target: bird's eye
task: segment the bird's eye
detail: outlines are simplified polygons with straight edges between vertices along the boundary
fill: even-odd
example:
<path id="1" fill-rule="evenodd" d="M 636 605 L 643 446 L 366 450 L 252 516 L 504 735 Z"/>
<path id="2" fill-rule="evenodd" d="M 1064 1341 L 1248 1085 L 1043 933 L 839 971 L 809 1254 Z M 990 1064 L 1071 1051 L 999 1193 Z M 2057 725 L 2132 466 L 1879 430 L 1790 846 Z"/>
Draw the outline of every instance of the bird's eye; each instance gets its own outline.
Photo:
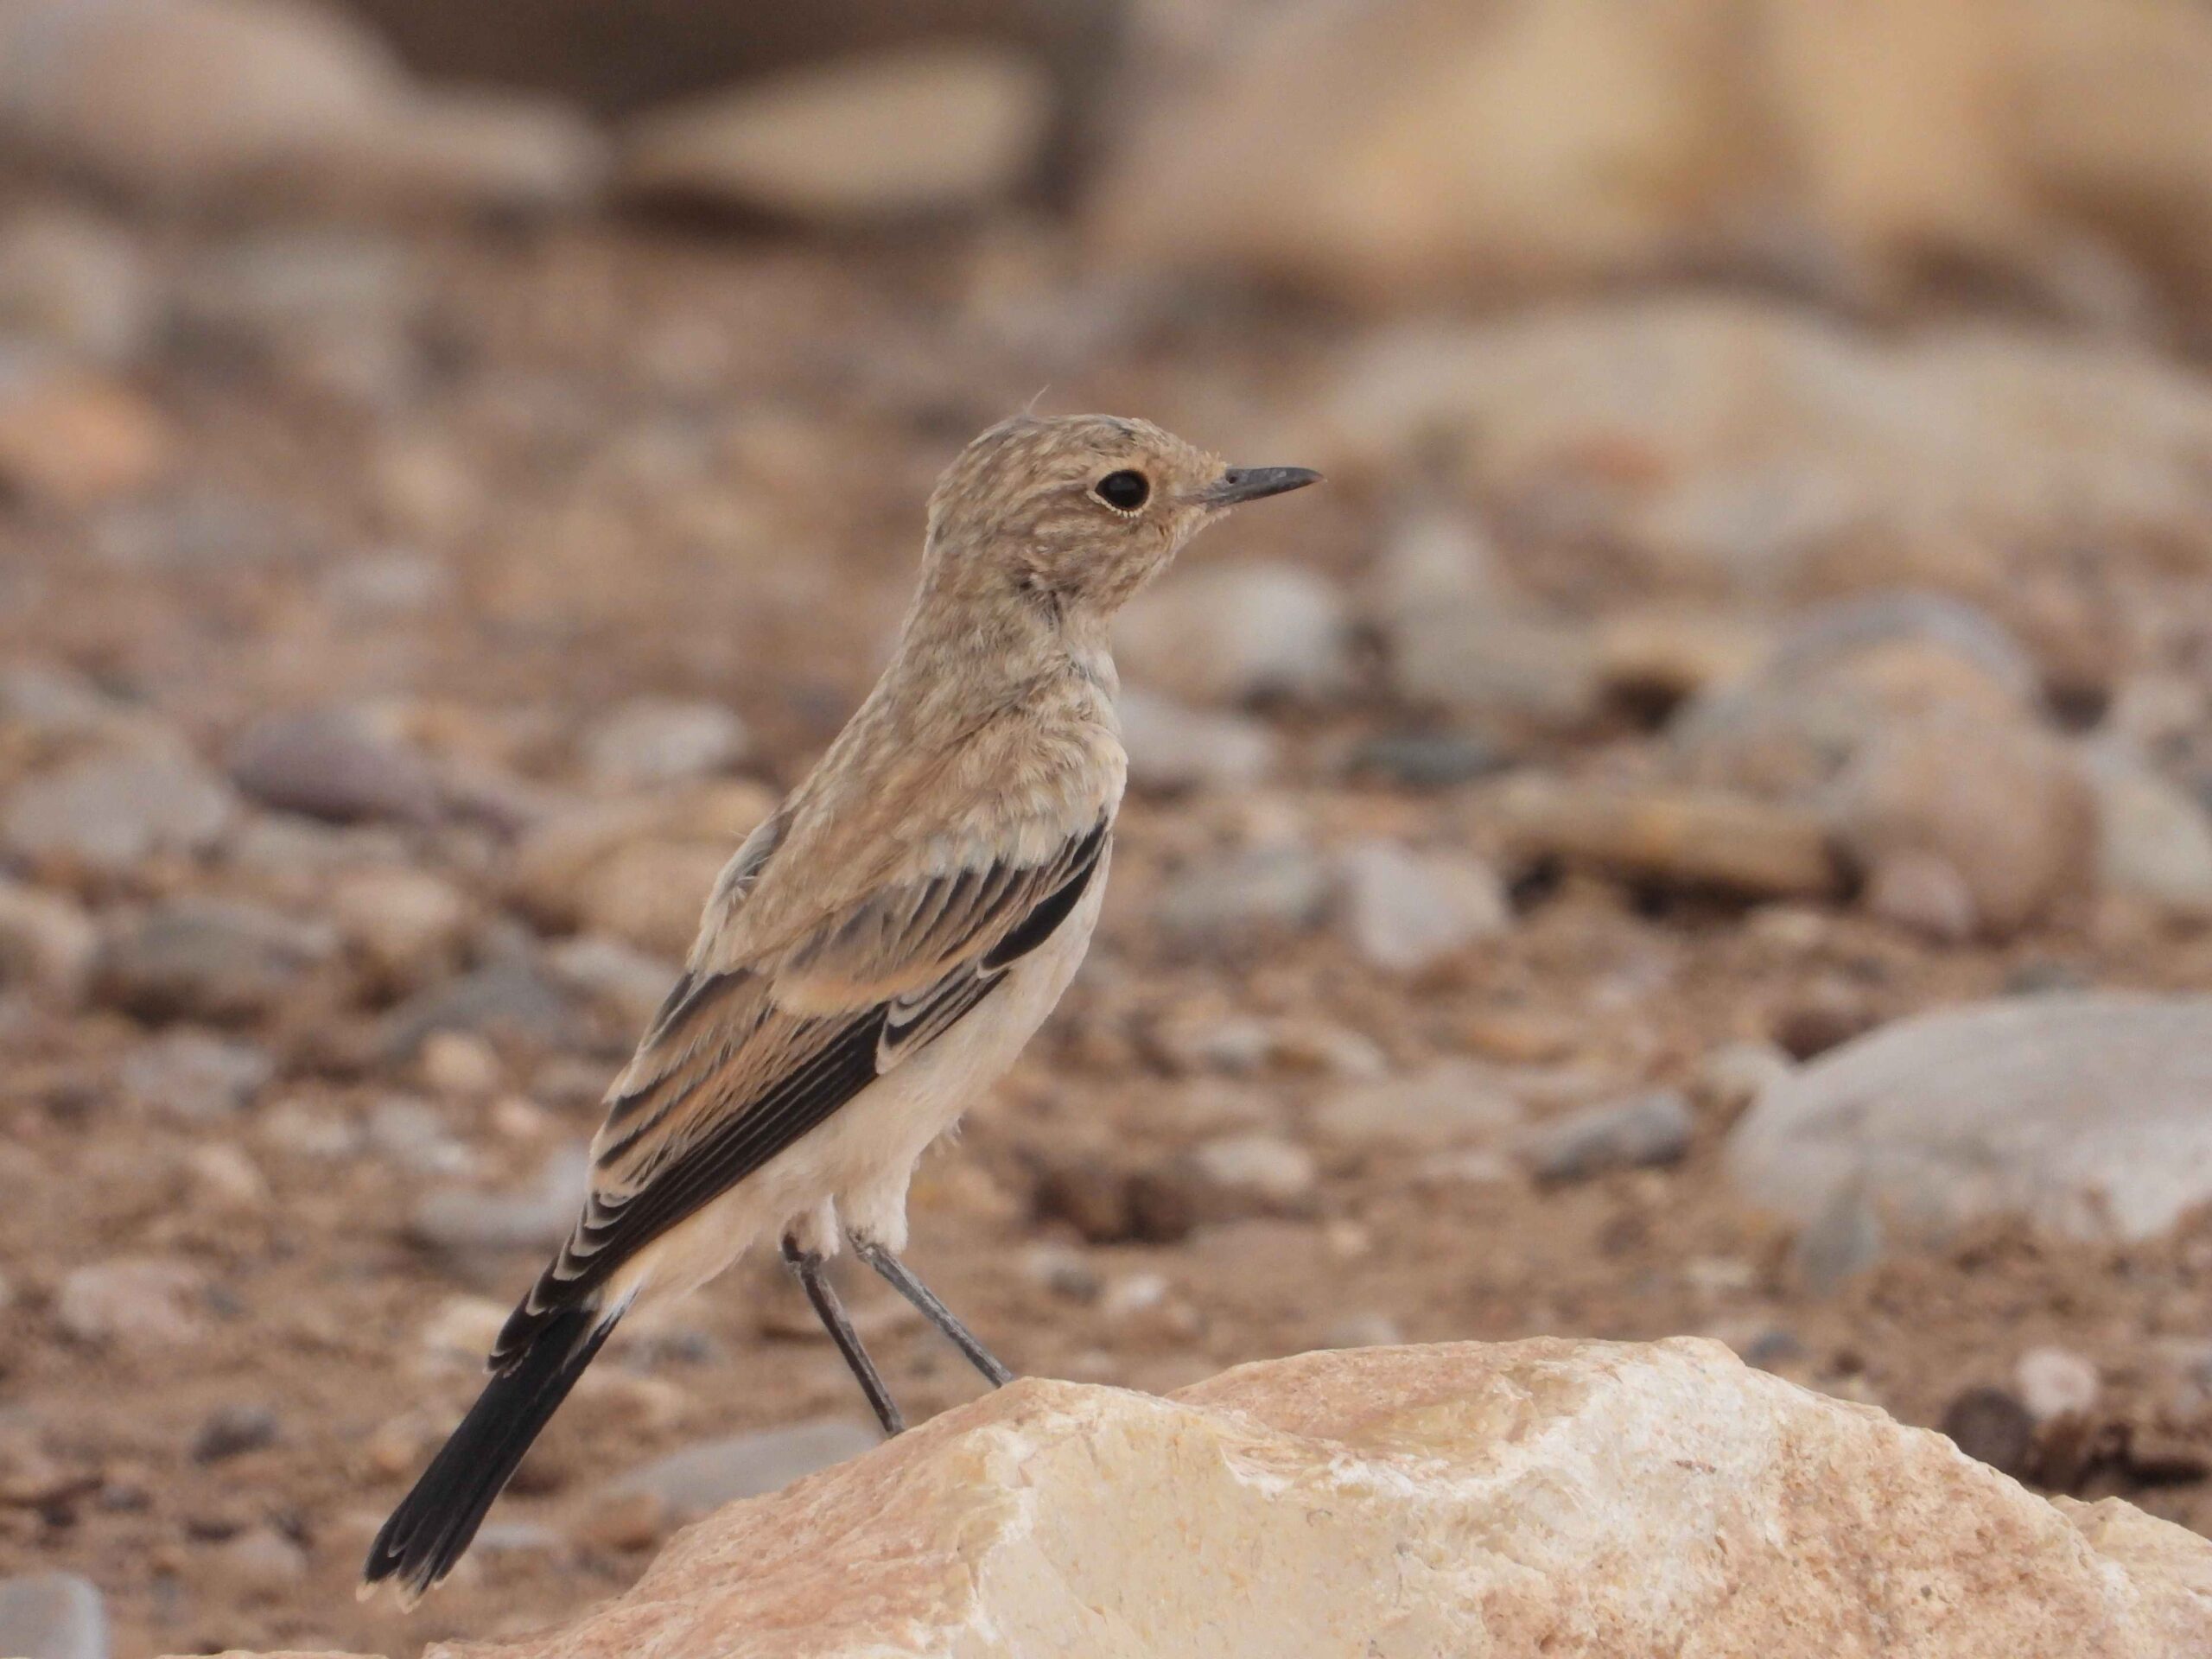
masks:
<path id="1" fill-rule="evenodd" d="M 1107 474 L 1094 486 L 1094 493 L 1100 500 L 1118 512 L 1134 512 L 1143 505 L 1150 493 L 1150 483 L 1141 473 L 1133 470 L 1120 470 Z"/>

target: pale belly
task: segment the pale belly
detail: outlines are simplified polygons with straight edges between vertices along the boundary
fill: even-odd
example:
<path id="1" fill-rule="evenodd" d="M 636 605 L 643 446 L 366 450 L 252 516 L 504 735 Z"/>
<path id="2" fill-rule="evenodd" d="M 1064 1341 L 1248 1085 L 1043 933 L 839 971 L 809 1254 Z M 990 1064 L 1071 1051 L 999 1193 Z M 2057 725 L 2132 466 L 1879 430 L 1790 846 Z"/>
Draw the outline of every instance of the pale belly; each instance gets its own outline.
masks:
<path id="1" fill-rule="evenodd" d="M 1104 897 L 1110 844 L 1079 904 L 1045 944 L 1017 963 L 991 995 L 925 1049 L 869 1086 L 804 1137 L 640 1254 L 610 1287 L 614 1300 L 664 1300 L 686 1293 L 721 1271 L 756 1242 L 777 1243 L 794 1230 L 809 1249 L 835 1253 L 841 1225 L 898 1252 L 906 1243 L 905 1195 L 915 1165 L 925 1148 L 1003 1075 L 1060 999 L 1087 950 Z"/>

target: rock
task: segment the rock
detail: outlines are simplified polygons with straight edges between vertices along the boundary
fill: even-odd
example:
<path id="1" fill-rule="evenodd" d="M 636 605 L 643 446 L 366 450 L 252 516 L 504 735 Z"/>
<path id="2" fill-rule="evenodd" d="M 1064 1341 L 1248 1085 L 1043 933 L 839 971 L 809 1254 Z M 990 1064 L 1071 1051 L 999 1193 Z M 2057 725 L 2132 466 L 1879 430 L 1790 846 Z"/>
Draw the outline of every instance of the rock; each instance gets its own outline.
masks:
<path id="1" fill-rule="evenodd" d="M 16 335 L 41 342 L 73 359 L 113 366 L 128 363 L 141 354 L 157 325 L 156 308 L 150 283 L 136 245 L 121 229 L 88 213 L 73 209 L 33 208 L 14 214 L 0 230 L 0 336 Z"/>
<path id="2" fill-rule="evenodd" d="M 1790 1055 L 1775 1044 L 1748 1039 L 1725 1044 L 1707 1053 L 1700 1061 L 1690 1087 L 1696 1100 L 1708 1112 L 1732 1122 L 1763 1092 L 1789 1077 L 1796 1065 Z"/>
<path id="3" fill-rule="evenodd" d="M 243 1112 L 275 1077 L 274 1058 L 259 1046 L 190 1027 L 175 1027 L 150 1035 L 124 1057 L 118 1077 L 126 1096 L 156 1113 L 188 1123 L 208 1125 Z"/>
<path id="4" fill-rule="evenodd" d="M 1047 73 L 1023 54 L 981 44 L 944 44 L 869 57 L 847 56 L 696 99 L 643 118 L 625 135 L 619 181 L 632 194 L 683 199 L 775 215 L 812 225 L 843 226 L 971 211 L 1010 194 L 1035 174 L 1053 111 L 1054 92 Z"/>
<path id="5" fill-rule="evenodd" d="M 1674 1163 L 1687 1154 L 1694 1125 L 1688 1101 L 1679 1091 L 1662 1089 L 1611 1103 L 1573 1110 L 1537 1126 L 1522 1138 L 1521 1154 L 1539 1179 L 1559 1182 L 1581 1180 L 1610 1170 Z"/>
<path id="6" fill-rule="evenodd" d="M 2041 1345 L 2024 1352 L 2015 1365 L 2014 1380 L 2019 1400 L 2031 1417 L 2040 1424 L 2065 1415 L 2085 1416 L 2096 1403 L 2101 1385 L 2096 1364 L 2081 1354 L 2062 1348 Z"/>
<path id="7" fill-rule="evenodd" d="M 305 1579 L 308 1569 L 307 1552 L 297 1543 L 270 1526 L 253 1526 L 225 1541 L 212 1556 L 219 1571 L 251 1596 L 274 1596 Z"/>
<path id="8" fill-rule="evenodd" d="M 1920 849 L 1907 847 L 1885 855 L 1867 874 L 1860 901 L 1868 912 L 1942 944 L 1956 944 L 1972 939 L 1977 929 L 1980 913 L 1972 887 L 1948 857 Z"/>
<path id="9" fill-rule="evenodd" d="M 507 1077 L 496 1049 L 482 1037 L 472 1033 L 448 1030 L 430 1033 L 422 1042 L 417 1058 L 423 1081 L 435 1094 L 450 1100 L 481 1101 L 499 1093 Z"/>
<path id="10" fill-rule="evenodd" d="M 350 709 L 328 709 L 265 716 L 241 734 L 230 753 L 230 773 L 241 790 L 266 806 L 340 824 L 378 820 L 423 824 L 436 817 L 441 799 L 436 779 L 427 761 L 407 747 L 379 733 L 366 717 Z"/>
<path id="11" fill-rule="evenodd" d="M 1025 1378 L 790 1488 L 724 1510 L 674 1541 L 633 1590 L 550 1636 L 515 1640 L 514 1656 L 726 1650 L 731 1631 L 773 1631 L 772 1647 L 792 1658 L 941 1653 L 1365 1655 L 1396 1638 L 1406 1652 L 1523 1654 L 1585 1659 L 1675 1649 L 1723 1656 L 1855 1651 L 1959 1656 L 1997 1651 L 2048 1659 L 2194 1653 L 2212 1643 L 2212 1545 L 2113 1499 L 2095 1505 L 2039 1498 L 1936 1435 L 1745 1368 L 1717 1343 L 1681 1338 L 1647 1346 L 1558 1340 L 1317 1353 L 1242 1367 L 1164 1400 L 1116 1389 Z M 1480 1538 L 1510 1538 L 1510 1553 L 1466 1548 Z"/>
<path id="12" fill-rule="evenodd" d="M 1163 791 L 1203 789 L 1229 790 L 1248 787 L 1264 780 L 1276 766 L 1278 746 L 1273 733 L 1256 721 L 1236 714 L 1197 709 L 1141 690 L 1124 687 L 1116 703 L 1129 761 L 1129 780 L 1141 789 Z"/>
<path id="13" fill-rule="evenodd" d="M 18 784 L 0 810 L 0 845 L 16 857 L 34 865 L 57 864 L 105 874 L 124 871 L 156 854 L 194 854 L 214 845 L 232 821 L 237 803 L 228 786 L 178 747 L 161 747 L 92 754 Z"/>
<path id="14" fill-rule="evenodd" d="M 1139 596 L 1121 614 L 1115 632 L 1116 664 L 1134 680 L 1198 703 L 1232 704 L 1273 694 L 1321 702 L 1342 691 L 1349 683 L 1349 619 L 1342 597 L 1326 578 L 1292 565 L 1250 563 L 1186 567 Z"/>
<path id="15" fill-rule="evenodd" d="M 1351 1147 L 1433 1152 L 1499 1141 L 1519 1124 L 1522 1109 L 1493 1068 L 1472 1062 L 1446 1060 L 1418 1073 L 1356 1084 L 1329 1095 L 1314 1114 L 1314 1127 L 1328 1139 Z"/>
<path id="16" fill-rule="evenodd" d="M 1685 779 L 1787 801 L 1812 802 L 1872 742 L 1896 726 L 1951 709 L 2004 723 L 2031 721 L 2041 699 L 2037 664 L 2010 632 L 1980 610 L 1949 595 L 1894 589 L 1816 606 L 1793 619 L 1750 672 L 1709 686 L 1681 706 L 1667 727 L 1672 752 Z"/>
<path id="17" fill-rule="evenodd" d="M 1363 957 L 1373 965 L 1394 972 L 1417 972 L 1478 941 L 1509 931 L 1512 914 L 1502 882 L 1487 865 L 1465 855 L 1417 854 L 1393 842 L 1375 841 L 1351 848 L 1340 860 L 1343 929 Z"/>
<path id="18" fill-rule="evenodd" d="M 427 1101 L 407 1096 L 390 1096 L 377 1103 L 367 1119 L 366 1137 L 371 1150 L 410 1173 L 459 1176 L 473 1173 L 476 1164 L 475 1154 L 452 1132 L 446 1114 Z"/>
<path id="19" fill-rule="evenodd" d="M 1190 947 L 1213 948 L 1241 945 L 1274 934 L 1311 928 L 1319 921 L 1328 901 L 1330 886 L 1328 868 L 1313 850 L 1295 844 L 1250 848 L 1197 861 L 1179 870 L 1160 891 L 1154 912 L 1157 924 L 1171 938 Z"/>
<path id="20" fill-rule="evenodd" d="M 345 870 L 327 885 L 327 914 L 350 945 L 357 950 L 378 982 L 388 987 L 410 990 L 451 971 L 459 962 L 472 916 L 467 899 L 448 882 L 427 872 L 396 867 L 373 867 Z"/>
<path id="21" fill-rule="evenodd" d="M 881 1439 L 874 1427 L 847 1419 L 823 1418 L 692 1445 L 632 1471 L 608 1484 L 603 1497 L 618 1499 L 646 1494 L 664 1503 L 669 1517 L 680 1523 L 695 1520 L 728 1503 L 773 1492 L 822 1469 L 869 1452 Z"/>
<path id="22" fill-rule="evenodd" d="M 1274 442 L 1347 484 L 1402 475 L 1409 456 L 1452 470 L 1494 517 L 1529 524 L 1546 542 L 1601 550 L 1610 580 L 1639 579 L 1772 600 L 1912 587 L 1972 594 L 2024 628 L 2032 619 L 2024 571 L 2062 576 L 2084 545 L 2111 559 L 2177 556 L 2199 569 L 2212 551 L 2205 510 L 2212 488 L 2191 469 L 2212 434 L 2212 391 L 2201 378 L 2151 353 L 2056 338 L 2049 331 L 1980 327 L 1902 337 L 1861 329 L 1802 305 L 1680 292 L 1516 310 L 1484 324 L 1402 327 L 1356 350 L 1331 394 Z M 2070 504 L 2063 525 L 2048 509 L 2054 498 Z"/>
<path id="23" fill-rule="evenodd" d="M 97 927 L 82 908 L 65 896 L 0 879 L 0 987 L 28 987 L 63 1004 L 73 1004 L 80 999 L 88 983 L 98 943 Z"/>
<path id="24" fill-rule="evenodd" d="M 169 472 L 176 462 L 179 442 L 168 420 L 150 401 L 127 384 L 88 368 L 69 366 L 29 354 L 0 357 L 0 492 L 64 511 L 79 511 L 143 491 Z"/>
<path id="25" fill-rule="evenodd" d="M 2212 1193 L 2212 1005 L 2211 998 L 2057 992 L 1950 1008 L 1895 1022 L 1836 1049 L 1769 1087 L 1729 1135 L 1727 1166 L 1747 1199 L 1808 1226 L 1853 1192 L 1893 1238 L 1941 1238 L 1980 1215 L 2018 1214 L 2044 1227 L 2091 1238 L 2139 1239 L 2159 1233 Z"/>
<path id="26" fill-rule="evenodd" d="M 78 1342 L 154 1350 L 194 1342 L 203 1332 L 202 1320 L 194 1306 L 206 1293 L 206 1280 L 198 1269 L 180 1261 L 124 1258 L 75 1268 L 63 1278 L 54 1300 L 55 1320 L 64 1333 Z"/>
<path id="27" fill-rule="evenodd" d="M 1196 1207 L 1203 1219 L 1219 1219 L 1244 1215 L 1294 1213 L 1311 1205 L 1318 1179 L 1315 1160 L 1306 1148 L 1280 1135 L 1263 1130 L 1210 1139 L 1190 1154 L 1188 1169 L 1198 1191 Z"/>
<path id="28" fill-rule="evenodd" d="M 2041 917 L 2059 897 L 2084 890 L 2094 865 L 2094 808 L 2088 789 L 2071 754 L 2056 739 L 2029 727 L 1943 710 L 1884 732 L 1859 755 L 1838 781 L 1834 817 L 1839 842 L 1863 868 L 1876 871 L 1903 854 L 1929 855 L 1955 872 L 1971 899 L 1976 930 L 1994 938 L 2007 938 Z"/>
<path id="29" fill-rule="evenodd" d="M 715 702 L 639 697 L 620 705 L 594 722 L 581 741 L 583 765 L 597 783 L 619 789 L 682 782 L 728 771 L 746 754 L 750 741 L 743 722 L 730 710 Z"/>
<path id="30" fill-rule="evenodd" d="M 1942 1421 L 1942 1430 L 1967 1456 L 2015 1478 L 2026 1478 L 2032 1465 L 2034 1421 L 2018 1400 L 2003 1389 L 1980 1386 L 1961 1392 L 1947 1407 Z"/>
<path id="31" fill-rule="evenodd" d="M 677 981 L 680 969 L 676 963 L 635 950 L 620 941 L 594 934 L 556 942 L 547 950 L 547 966 L 563 984 L 605 1007 L 626 1027 L 641 1031 L 648 1025 Z"/>
<path id="32" fill-rule="evenodd" d="M 96 994 L 111 1005 L 148 1020 L 189 1020 L 219 1024 L 251 1020 L 276 1007 L 294 991 L 302 973 L 333 956 L 336 942 L 327 931 L 245 902 L 207 898 L 182 898 L 162 904 L 118 928 L 105 939 L 96 960 L 94 977 Z"/>
<path id="33" fill-rule="evenodd" d="M 2212 822 L 2204 807 L 2120 744 L 2102 742 L 2089 745 L 2084 752 L 2087 778 L 2094 798 L 2097 824 L 2097 865 L 2100 881 L 2107 890 L 2146 898 L 2168 914 L 2192 920 L 2212 919 Z"/>
<path id="34" fill-rule="evenodd" d="M 555 1045 L 575 1035 L 574 1007 L 561 987 L 528 963 L 500 962 L 429 986 L 389 1010 L 380 1023 L 378 1047 L 395 1061 L 413 1055 L 431 1033 L 452 1029 L 539 1045 Z"/>
<path id="35" fill-rule="evenodd" d="M 1826 898 L 1839 891 L 1842 878 L 1825 824 L 1809 811 L 1714 791 L 1565 783 L 1527 775 L 1510 780 L 1492 797 L 1511 845 L 1524 857 L 1592 865 L 1637 878 L 1764 898 Z"/>
<path id="36" fill-rule="evenodd" d="M 59 0 L 30 0 L 0 19 L 0 128 L 58 165 L 145 203 L 198 205 L 262 200 L 348 207 L 540 211 L 572 205 L 594 191 L 604 166 L 601 146 L 580 121 L 551 105 L 488 94 L 428 94 L 411 86 L 379 41 L 342 10 L 287 0 L 120 0 L 89 10 Z"/>
<path id="37" fill-rule="evenodd" d="M 275 1408 L 263 1402 L 236 1403 L 219 1408 L 206 1419 L 194 1439 L 191 1452 L 194 1461 L 204 1464 L 216 1463 L 275 1444 L 282 1424 Z"/>
<path id="38" fill-rule="evenodd" d="M 1364 740 L 1353 752 L 1349 761 L 1351 771 L 1376 773 L 1393 784 L 1409 789 L 1443 790 L 1495 772 L 1510 763 L 1510 758 L 1495 740 L 1468 733 L 1438 731 L 1389 734 Z"/>
<path id="39" fill-rule="evenodd" d="M 110 1636 L 104 1601 L 96 1586 L 72 1573 L 48 1572 L 0 1579 L 0 1649 L 19 1659 L 109 1659 Z"/>
<path id="40" fill-rule="evenodd" d="M 746 836 L 777 804 L 775 795 L 756 784 L 718 780 L 676 787 L 659 795 L 558 813 L 527 833 L 515 850 L 508 887 L 514 903 L 547 930 L 596 931 L 677 961 L 686 956 L 715 878 Z"/>
<path id="41" fill-rule="evenodd" d="M 185 1154 L 182 1165 L 195 1203 L 214 1211 L 251 1215 L 267 1211 L 274 1195 L 255 1161 L 239 1147 L 216 1141 L 191 1147 Z"/>
<path id="42" fill-rule="evenodd" d="M 509 1250 L 550 1250 L 565 1241 L 581 1215 L 588 1185 L 589 1160 L 584 1147 L 577 1146 L 560 1149 L 548 1157 L 532 1188 L 518 1193 L 489 1193 L 472 1188 L 446 1188 L 426 1193 L 416 1205 L 408 1227 L 411 1237 L 435 1249 L 461 1251 Z"/>
<path id="43" fill-rule="evenodd" d="M 1389 637 L 1392 682 L 1402 697 L 1465 717 L 1483 730 L 1560 732 L 1586 726 L 1600 714 L 1605 696 L 1595 636 L 1586 627 L 1515 612 L 1488 598 L 1436 602 L 1411 610 L 1393 623 Z"/>

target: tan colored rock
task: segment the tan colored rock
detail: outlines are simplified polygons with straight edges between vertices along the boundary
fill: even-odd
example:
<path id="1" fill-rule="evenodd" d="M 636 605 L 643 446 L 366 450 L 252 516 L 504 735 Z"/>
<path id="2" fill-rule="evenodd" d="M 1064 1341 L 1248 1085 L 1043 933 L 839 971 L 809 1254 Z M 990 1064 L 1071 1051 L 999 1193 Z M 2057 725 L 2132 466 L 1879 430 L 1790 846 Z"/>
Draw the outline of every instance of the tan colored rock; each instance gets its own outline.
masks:
<path id="1" fill-rule="evenodd" d="M 634 1590 L 558 1632 L 497 1645 L 434 1645 L 431 1656 L 578 1659 L 638 1652 L 741 1659 L 1056 1655 L 1070 1659 L 1323 1659 L 1444 1654 L 1588 1659 L 1665 1652 L 1719 1659 L 1864 1654 L 1898 1659 L 2182 1659 L 2212 1644 L 2212 1544 L 2118 1502 L 2049 1503 L 1933 1434 L 1747 1369 L 1718 1344 L 1689 1338 L 1643 1345 L 1541 1340 L 1327 1352 L 1240 1368 L 1165 1400 L 1103 1388 L 1026 1380 L 775 1494 L 728 1507 L 674 1541 Z"/>
<path id="2" fill-rule="evenodd" d="M 585 124 L 556 105 L 494 94 L 435 94 L 415 86 L 381 41 L 339 8 L 305 0 L 118 0 L 91 8 L 64 0 L 22 0 L 0 12 L 0 129 L 53 163 L 142 201 L 200 203 L 254 194 L 331 205 L 540 209 L 573 205 L 594 191 L 604 165 L 600 143 Z"/>
<path id="3" fill-rule="evenodd" d="M 1719 791 L 1654 785 L 1631 788 L 1530 777 L 1516 779 L 1495 793 L 1495 803 L 1512 846 L 1524 856 L 1561 859 L 1637 877 L 1769 898 L 1816 898 L 1832 895 L 1840 886 L 1840 872 L 1825 827 L 1817 814 Z"/>
<path id="4" fill-rule="evenodd" d="M 9 375 L 0 385 L 0 490 L 63 508 L 83 508 L 141 490 L 156 481 L 175 464 L 178 445 L 169 422 L 143 396 L 121 382 L 93 372 L 55 366 Z"/>
<path id="5" fill-rule="evenodd" d="M 1961 267 L 1997 271 L 2076 315 L 2126 319 L 2157 289 L 2200 308 L 2212 243 L 2212 115 L 2195 92 L 2212 79 L 2212 17 L 2187 0 L 1878 0 L 1846 9 L 1790 0 L 1653 0 L 1632 7 L 1540 0 L 1381 0 L 1354 6 L 1307 0 L 1271 11 L 1266 28 L 1233 30 L 1212 67 L 1159 100 L 1097 192 L 1092 223 L 1102 251 L 1138 267 L 1227 270 L 1378 305 L 1539 287 L 1588 287 L 1698 263 L 1780 273 L 1856 301 L 1895 299 Z"/>
<path id="6" fill-rule="evenodd" d="M 747 833 L 774 808 L 774 797 L 759 784 L 728 781 L 685 786 L 648 798 L 579 810 L 555 817 L 527 836 L 516 851 L 509 886 L 516 903 L 543 926 L 563 930 L 585 928 L 679 960 L 687 953 L 715 878 Z"/>
<path id="7" fill-rule="evenodd" d="M 1948 866 L 1964 883 L 1975 930 L 1991 938 L 2006 938 L 2040 917 L 2063 895 L 2084 892 L 2093 882 L 2098 853 L 2094 801 L 2075 756 L 2058 739 L 2034 727 L 1942 709 L 1922 721 L 1884 732 L 1861 753 L 1839 782 L 1835 820 L 1840 842 L 1866 870 L 1893 872 L 1902 856 L 1931 857 Z"/>
<path id="8" fill-rule="evenodd" d="M 1053 113 L 1054 91 L 1042 66 L 1000 47 L 940 46 L 801 68 L 647 116 L 632 130 L 621 158 L 620 181 L 630 192 L 650 196 L 677 196 L 835 226 L 970 209 L 1008 194 L 1036 170 Z"/>

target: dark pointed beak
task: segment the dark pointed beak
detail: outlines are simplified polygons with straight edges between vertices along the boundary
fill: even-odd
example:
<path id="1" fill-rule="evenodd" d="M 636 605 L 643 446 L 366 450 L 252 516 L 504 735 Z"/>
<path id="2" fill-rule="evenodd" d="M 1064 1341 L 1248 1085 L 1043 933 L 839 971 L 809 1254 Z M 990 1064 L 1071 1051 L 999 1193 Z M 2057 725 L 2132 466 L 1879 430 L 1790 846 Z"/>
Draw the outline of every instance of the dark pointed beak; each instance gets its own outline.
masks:
<path id="1" fill-rule="evenodd" d="M 1209 507 L 1224 508 L 1305 487 L 1321 480 L 1321 474 L 1303 467 L 1231 467 L 1219 480 L 1198 491 L 1198 499 Z"/>

